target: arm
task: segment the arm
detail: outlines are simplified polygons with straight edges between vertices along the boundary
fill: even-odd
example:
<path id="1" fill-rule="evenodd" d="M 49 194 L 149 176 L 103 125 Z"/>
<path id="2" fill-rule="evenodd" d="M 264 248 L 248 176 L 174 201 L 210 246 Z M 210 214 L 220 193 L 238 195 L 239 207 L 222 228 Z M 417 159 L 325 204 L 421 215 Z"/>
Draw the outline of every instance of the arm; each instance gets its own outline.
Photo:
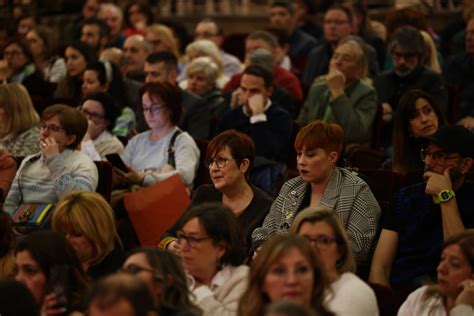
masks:
<path id="1" fill-rule="evenodd" d="M 369 278 L 369 282 L 381 284 L 386 286 L 390 286 L 390 275 L 392 264 L 395 258 L 397 250 L 398 242 L 398 233 L 392 230 L 382 229 L 372 261 L 370 273 Z"/>

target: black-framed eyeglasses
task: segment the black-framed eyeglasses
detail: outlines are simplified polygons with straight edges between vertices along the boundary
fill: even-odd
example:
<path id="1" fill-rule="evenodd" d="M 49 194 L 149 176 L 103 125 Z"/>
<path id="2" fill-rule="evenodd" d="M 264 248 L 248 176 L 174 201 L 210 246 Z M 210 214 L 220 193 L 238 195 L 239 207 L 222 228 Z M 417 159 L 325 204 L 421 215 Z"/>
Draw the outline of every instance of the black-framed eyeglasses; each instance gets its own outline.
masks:
<path id="1" fill-rule="evenodd" d="M 189 247 L 193 248 L 203 241 L 211 239 L 210 237 L 202 237 L 186 236 L 183 231 L 179 231 L 176 235 L 177 241 L 181 244 L 185 241 L 186 241 Z"/>
<path id="2" fill-rule="evenodd" d="M 444 151 L 438 150 L 440 151 L 430 152 L 429 148 L 422 148 L 420 151 L 420 155 L 423 162 L 427 162 L 426 161 L 427 156 L 431 156 L 431 157 L 436 164 L 442 165 L 446 164 L 447 159 L 458 158 L 461 156 L 458 154 L 450 154 Z"/>
<path id="3" fill-rule="evenodd" d="M 59 131 L 65 132 L 65 130 L 61 127 L 57 126 L 53 124 L 48 124 L 44 122 L 40 122 L 39 125 L 38 125 L 41 130 L 48 130 L 48 132 L 61 132 Z"/>
<path id="4" fill-rule="evenodd" d="M 217 157 L 218 158 L 206 160 L 205 165 L 207 168 L 211 168 L 214 163 L 216 164 L 219 169 L 222 168 L 223 168 L 227 165 L 228 161 L 232 160 L 235 158 L 231 158 Z"/>
<path id="5" fill-rule="evenodd" d="M 162 281 L 164 278 L 155 270 L 150 268 L 146 268 L 135 264 L 130 264 L 126 266 L 120 269 L 122 270 L 120 271 L 134 275 L 136 275 L 141 272 L 144 271 L 152 273 L 153 277 L 157 280 Z"/>
<path id="6" fill-rule="evenodd" d="M 304 235 L 303 237 L 309 241 L 314 247 L 315 245 L 323 249 L 325 249 L 329 248 L 331 244 L 337 241 L 337 238 L 328 236 L 326 235 L 318 235 L 314 237 Z"/>
<path id="7" fill-rule="evenodd" d="M 82 113 L 86 116 L 92 119 L 93 120 L 99 121 L 103 119 L 104 119 L 104 115 L 99 114 L 94 112 L 92 112 L 86 109 L 81 109 Z"/>
<path id="8" fill-rule="evenodd" d="M 392 54 L 393 57 L 398 60 L 404 58 L 402 59 L 407 60 L 415 58 L 417 55 L 416 53 L 410 52 L 408 53 L 407 51 L 406 53 L 393 51 Z"/>
<path id="9" fill-rule="evenodd" d="M 147 113 L 148 112 L 153 115 L 154 115 L 158 114 L 161 110 L 163 106 L 162 106 L 158 104 L 153 104 L 148 107 L 143 106 L 143 113 Z"/>

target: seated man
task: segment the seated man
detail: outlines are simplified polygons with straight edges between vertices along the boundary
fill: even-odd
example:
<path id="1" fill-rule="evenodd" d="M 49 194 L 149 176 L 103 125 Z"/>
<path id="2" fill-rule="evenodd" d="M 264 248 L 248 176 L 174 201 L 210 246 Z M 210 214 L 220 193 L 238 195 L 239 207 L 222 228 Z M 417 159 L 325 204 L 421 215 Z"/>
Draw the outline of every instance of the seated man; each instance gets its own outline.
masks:
<path id="1" fill-rule="evenodd" d="M 106 47 L 107 42 L 109 33 L 109 27 L 105 22 L 94 17 L 84 19 L 82 26 L 81 31 L 80 41 L 88 45 L 94 49 L 99 57 Z"/>
<path id="2" fill-rule="evenodd" d="M 144 67 L 146 58 L 149 52 L 149 46 L 145 39 L 142 35 L 132 35 L 125 40 L 123 47 L 124 54 L 125 60 L 125 64 L 122 69 L 123 76 L 140 82 L 144 82 L 145 78 Z"/>
<path id="3" fill-rule="evenodd" d="M 316 119 L 338 124 L 344 129 L 345 144 L 357 143 L 362 144 L 369 144 L 371 140 L 371 133 L 377 107 L 375 90 L 361 80 L 367 75 L 367 58 L 361 44 L 356 40 L 348 37 L 340 43 L 331 59 L 329 72 L 327 76 L 312 86 L 308 98 L 299 114 L 298 121 L 300 125 L 305 125 Z"/>
<path id="4" fill-rule="evenodd" d="M 474 135 L 463 127 L 459 126 L 442 126 L 429 140 L 428 146 L 422 150 L 422 156 L 425 163 L 424 181 L 401 189 L 394 197 L 390 212 L 386 214 L 382 226 L 382 231 L 377 245 L 372 263 L 369 281 L 393 287 L 399 289 L 413 289 L 423 284 L 426 279 L 436 279 L 436 267 L 440 257 L 443 242 L 451 236 L 468 228 L 474 228 L 474 184 L 465 181 L 466 177 L 472 166 L 474 154 Z"/>

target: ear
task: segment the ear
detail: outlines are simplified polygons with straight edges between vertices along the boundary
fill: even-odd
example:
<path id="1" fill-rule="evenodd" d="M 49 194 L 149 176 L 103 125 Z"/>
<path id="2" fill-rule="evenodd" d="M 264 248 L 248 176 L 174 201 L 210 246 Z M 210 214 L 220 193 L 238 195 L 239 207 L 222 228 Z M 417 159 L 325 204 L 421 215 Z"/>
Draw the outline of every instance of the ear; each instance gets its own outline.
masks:
<path id="1" fill-rule="evenodd" d="M 249 159 L 246 158 L 242 160 L 240 164 L 239 169 L 240 169 L 242 173 L 246 173 L 250 166 L 250 162 Z"/>
<path id="2" fill-rule="evenodd" d="M 76 135 L 67 135 L 66 133 L 66 138 L 65 145 L 66 147 L 72 144 L 76 139 Z"/>
<path id="3" fill-rule="evenodd" d="M 461 164 L 461 173 L 462 175 L 466 175 L 471 169 L 473 164 L 473 159 L 469 157 L 465 158 L 463 158 Z"/>
<path id="4" fill-rule="evenodd" d="M 227 246 L 225 242 L 224 241 L 220 241 L 217 245 L 218 252 L 217 254 L 219 259 L 220 259 L 224 256 L 227 249 Z"/>
<path id="5" fill-rule="evenodd" d="M 339 157 L 338 153 L 333 151 L 329 155 L 329 157 L 331 164 L 335 165 L 336 164 Z"/>
<path id="6" fill-rule="evenodd" d="M 274 89 L 274 87 L 272 86 L 268 87 L 266 90 L 266 94 L 269 99 L 273 93 Z"/>

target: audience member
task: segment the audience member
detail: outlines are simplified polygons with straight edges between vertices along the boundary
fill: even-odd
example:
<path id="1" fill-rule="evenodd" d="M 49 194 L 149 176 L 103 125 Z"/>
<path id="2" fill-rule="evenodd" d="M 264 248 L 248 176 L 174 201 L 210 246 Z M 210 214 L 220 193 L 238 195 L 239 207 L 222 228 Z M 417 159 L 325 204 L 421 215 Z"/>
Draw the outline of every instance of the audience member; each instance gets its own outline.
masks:
<path id="1" fill-rule="evenodd" d="M 398 311 L 398 315 L 403 316 L 436 314 L 443 315 L 467 315 L 472 314 L 474 307 L 474 297 L 473 293 L 474 283 L 474 229 L 468 229 L 455 235 L 444 242 L 440 263 L 437 267 L 437 285 L 426 285 L 418 289 L 409 296 Z"/>
<path id="2" fill-rule="evenodd" d="M 15 273 L 14 268 L 15 259 L 14 252 L 14 235 L 12 227 L 12 222 L 10 216 L 6 213 L 0 210 L 0 279 L 9 279 L 13 278 Z"/>
<path id="3" fill-rule="evenodd" d="M 98 282 L 92 289 L 89 294 L 87 299 L 88 303 L 87 311 L 87 315 L 92 316 L 119 315 L 128 316 L 159 316 L 154 307 L 153 298 L 144 281 L 137 277 L 124 273 L 120 273 L 106 277 Z"/>
<path id="4" fill-rule="evenodd" d="M 231 130 L 227 130 L 218 135 L 211 140 L 206 151 L 206 165 L 209 169 L 209 175 L 213 184 L 203 184 L 196 190 L 189 208 L 207 202 L 220 202 L 230 208 L 238 220 L 248 247 L 251 243 L 251 234 L 255 228 L 261 226 L 273 200 L 270 196 L 249 182 L 248 177 L 255 158 L 255 150 L 253 142 L 246 134 Z M 176 241 L 176 224 L 164 234 L 160 247 L 179 253 L 180 246 Z"/>
<path id="5" fill-rule="evenodd" d="M 422 59 L 422 62 L 424 66 L 433 71 L 440 76 L 442 72 L 439 59 L 443 58 L 438 56 L 438 52 L 436 48 L 435 44 L 431 36 L 426 31 L 420 30 L 420 34 L 422 35 L 424 43 L 425 51 L 425 53 Z"/>
<path id="6" fill-rule="evenodd" d="M 97 15 L 97 18 L 104 21 L 108 26 L 110 31 L 109 38 L 107 43 L 107 47 L 113 47 L 122 48 L 126 38 L 122 31 L 123 17 L 123 12 L 118 6 L 113 3 L 102 3 L 99 7 Z"/>
<path id="7" fill-rule="evenodd" d="M 89 156 L 92 160 L 96 161 L 105 160 L 105 155 L 116 153 L 123 154 L 124 150 L 124 147 L 121 141 L 110 133 L 114 128 L 116 120 L 119 114 L 119 110 L 116 106 L 112 97 L 106 93 L 102 92 L 98 92 L 86 96 L 81 105 L 81 111 L 86 117 L 88 121 L 88 129 L 81 143 L 81 151 Z"/>
<path id="8" fill-rule="evenodd" d="M 326 306 L 324 301 L 326 293 L 329 288 L 329 283 L 323 265 L 309 244 L 304 238 L 291 234 L 282 234 L 271 237 L 265 244 L 253 260 L 248 278 L 248 286 L 240 300 L 238 316 L 256 316 L 263 315 L 266 305 L 272 302 L 288 300 L 305 307 L 314 309 L 318 315 L 334 315 Z"/>
<path id="9" fill-rule="evenodd" d="M 73 247 L 84 269 L 92 279 L 97 279 L 106 275 L 113 273 L 121 267 L 124 257 L 121 243 L 116 230 L 115 223 L 114 212 L 106 200 L 99 194 L 95 192 L 73 192 L 63 196 L 58 202 L 52 218 L 52 229 L 63 234 Z"/>
<path id="10" fill-rule="evenodd" d="M 318 41 L 322 39 L 323 33 L 322 27 L 317 23 L 315 23 L 314 18 L 317 15 L 318 11 L 324 12 L 326 10 L 318 10 L 317 3 L 313 0 L 294 0 L 295 12 L 295 16 L 297 28 L 312 36 L 312 37 Z"/>
<path id="11" fill-rule="evenodd" d="M 188 285 L 191 289 L 194 301 L 203 311 L 205 315 L 213 315 L 232 316 L 237 315 L 240 297 L 247 286 L 247 282 L 249 269 L 246 265 L 242 265 L 245 255 L 245 248 L 239 225 L 232 211 L 226 207 L 213 203 L 194 207 L 183 214 L 178 223 L 178 231 L 177 236 L 180 247 L 180 254 L 184 268 L 189 276 Z"/>
<path id="12" fill-rule="evenodd" d="M 275 48 L 275 63 L 284 69 L 291 71 L 292 69 L 291 61 L 288 55 L 289 45 L 289 39 L 288 35 L 284 30 L 272 27 L 268 27 L 264 30 L 274 35 L 277 40 L 278 45 Z"/>
<path id="13" fill-rule="evenodd" d="M 45 80 L 55 84 L 61 81 L 66 75 L 66 68 L 65 59 L 57 55 L 58 43 L 58 35 L 55 29 L 40 25 L 26 33 L 26 39 L 29 43 L 36 67 L 38 69 L 42 72 Z"/>
<path id="14" fill-rule="evenodd" d="M 37 153 L 39 150 L 40 130 L 38 126 L 39 120 L 38 114 L 33 107 L 32 102 L 25 87 L 16 83 L 5 84 L 0 86 L 0 148 L 6 149 L 12 156 L 21 157 Z"/>
<path id="15" fill-rule="evenodd" d="M 223 74 L 230 78 L 241 71 L 241 61 L 237 57 L 226 52 L 221 48 L 224 40 L 224 36 L 222 28 L 212 19 L 207 18 L 200 21 L 196 26 L 194 32 L 194 39 L 197 40 L 207 39 L 208 40 L 212 40 L 220 50 L 221 58 L 223 65 Z"/>
<path id="16" fill-rule="evenodd" d="M 110 31 L 108 26 L 105 22 L 94 17 L 85 19 L 82 23 L 80 41 L 86 44 L 95 50 L 95 52 L 99 57 L 106 48 L 107 43 Z"/>
<path id="17" fill-rule="evenodd" d="M 0 292 L 9 294 L 0 296 L 0 311 L 1 315 L 8 316 L 26 315 L 33 316 L 40 316 L 40 310 L 33 296 L 25 285 L 13 280 L 0 278 Z"/>
<path id="18" fill-rule="evenodd" d="M 91 159 L 77 150 L 78 146 L 87 130 L 87 118 L 77 109 L 64 105 L 57 104 L 46 108 L 41 117 L 40 130 L 40 152 L 25 158 L 19 168 L 4 204 L 4 210 L 12 216 L 22 203 L 55 203 L 66 193 L 77 190 L 88 191 L 95 191 L 98 181 L 98 173 L 96 167 Z"/>
<path id="19" fill-rule="evenodd" d="M 372 289 L 358 277 L 354 274 L 356 270 L 355 262 L 352 253 L 352 247 L 348 237 L 336 213 L 331 209 L 320 206 L 307 208 L 299 213 L 292 224 L 291 231 L 307 239 L 311 244 L 316 254 L 321 260 L 326 272 L 326 275 L 330 283 L 330 291 L 327 291 L 325 301 L 329 309 L 338 315 L 369 315 L 378 316 L 379 314 L 376 297 Z"/>
<path id="20" fill-rule="evenodd" d="M 424 169 L 424 164 L 420 156 L 421 146 L 426 144 L 426 137 L 432 136 L 438 129 L 438 128 L 446 123 L 444 116 L 433 98 L 428 94 L 420 90 L 410 90 L 403 95 L 395 112 L 393 136 L 393 154 L 391 164 L 392 170 L 399 174 L 404 175 L 415 172 L 422 173 Z"/>
<path id="21" fill-rule="evenodd" d="M 253 249 L 257 249 L 262 243 L 272 235 L 289 229 L 295 217 L 300 211 L 309 206 L 324 206 L 333 209 L 341 220 L 347 232 L 352 244 L 353 251 L 357 264 L 368 263 L 370 250 L 374 241 L 380 214 L 380 208 L 368 185 L 362 180 L 351 172 L 335 166 L 342 152 L 344 133 L 340 126 L 320 121 L 314 121 L 300 130 L 295 141 L 295 148 L 297 152 L 297 163 L 300 176 L 285 182 L 262 226 L 252 233 Z"/>
<path id="22" fill-rule="evenodd" d="M 150 53 L 169 52 L 173 53 L 179 61 L 181 58 L 181 54 L 179 50 L 178 42 L 173 33 L 173 30 L 167 26 L 162 24 L 151 24 L 146 30 L 144 35 L 147 42 L 150 48 Z"/>
<path id="23" fill-rule="evenodd" d="M 140 82 L 144 82 L 146 76 L 144 72 L 145 60 L 149 53 L 149 49 L 148 44 L 145 39 L 142 35 L 132 35 L 126 39 L 123 45 L 123 48 L 125 60 L 125 64 L 122 70 L 124 77 L 139 81 Z"/>
<path id="24" fill-rule="evenodd" d="M 147 4 L 141 1 L 130 1 L 126 6 L 124 12 L 124 20 L 125 28 L 123 32 L 126 37 L 138 34 L 140 35 L 144 35 L 145 31 L 148 26 L 152 24 L 154 19 L 153 14 L 151 7 Z"/>
<path id="25" fill-rule="evenodd" d="M 0 147 L 0 209 L 3 209 L 3 202 L 7 195 L 11 186 L 13 180 L 15 176 L 17 168 L 17 163 L 15 158 L 6 150 Z"/>
<path id="26" fill-rule="evenodd" d="M 471 168 L 474 155 L 474 135 L 462 126 L 445 126 L 439 128 L 437 132 L 429 138 L 429 143 L 421 152 L 425 166 L 424 181 L 420 183 L 403 188 L 394 196 L 390 211 L 386 214 L 382 226 L 382 231 L 374 254 L 369 281 L 389 286 L 402 290 L 412 290 L 428 278 L 435 279 L 436 263 L 440 257 L 443 241 L 467 228 L 474 228 L 474 217 L 472 211 L 472 198 L 474 191 L 472 183 L 464 181 Z"/>
<path id="27" fill-rule="evenodd" d="M 16 18 L 16 23 L 17 35 L 23 38 L 24 38 L 29 31 L 33 29 L 40 24 L 39 18 L 38 16 L 31 12 L 25 12 Z"/>
<path id="28" fill-rule="evenodd" d="M 187 275 L 186 275 L 179 257 L 168 251 L 158 249 L 146 248 L 136 248 L 130 253 L 123 266 L 122 271 L 135 275 L 145 282 L 153 297 L 154 305 L 158 310 L 159 316 L 194 316 L 201 315 L 201 310 L 191 302 L 190 293 L 187 282 Z"/>
<path id="29" fill-rule="evenodd" d="M 367 58 L 362 41 L 356 40 L 352 36 L 340 41 L 331 58 L 329 71 L 326 77 L 312 86 L 306 101 L 298 116 L 298 122 L 303 126 L 316 119 L 338 124 L 343 128 L 345 137 L 344 141 L 346 145 L 355 143 L 370 145 L 374 120 L 377 109 L 377 97 L 374 88 L 363 81 L 367 74 Z"/>
<path id="30" fill-rule="evenodd" d="M 182 109 L 181 119 L 178 123 L 179 127 L 190 134 L 194 139 L 208 139 L 210 128 L 210 112 L 207 103 L 201 98 L 196 95 L 181 89 L 179 89 L 181 100 L 180 105 Z M 169 52 L 163 52 L 161 53 L 155 53 L 151 54 L 147 57 L 145 65 L 146 83 L 168 83 L 177 86 L 178 64 L 176 56 Z M 138 130 L 143 132 L 144 128 L 139 112 L 138 119 Z"/>
<path id="31" fill-rule="evenodd" d="M 26 286 L 33 296 L 37 305 L 41 307 L 41 315 L 57 315 L 63 313 L 83 312 L 83 300 L 89 286 L 87 277 L 73 248 L 62 234 L 50 231 L 37 231 L 24 236 L 19 242 L 15 250 L 15 264 L 16 274 L 15 279 Z"/>
<path id="32" fill-rule="evenodd" d="M 86 19 L 91 18 L 95 18 L 97 14 L 100 4 L 104 0 L 84 0 L 83 3 L 82 9 L 79 16 L 70 20 L 70 22 L 64 25 L 63 32 L 64 36 L 62 36 L 61 41 L 61 45 L 66 45 L 70 43 L 70 41 L 77 41 L 81 38 L 82 34 L 82 24 Z"/>

